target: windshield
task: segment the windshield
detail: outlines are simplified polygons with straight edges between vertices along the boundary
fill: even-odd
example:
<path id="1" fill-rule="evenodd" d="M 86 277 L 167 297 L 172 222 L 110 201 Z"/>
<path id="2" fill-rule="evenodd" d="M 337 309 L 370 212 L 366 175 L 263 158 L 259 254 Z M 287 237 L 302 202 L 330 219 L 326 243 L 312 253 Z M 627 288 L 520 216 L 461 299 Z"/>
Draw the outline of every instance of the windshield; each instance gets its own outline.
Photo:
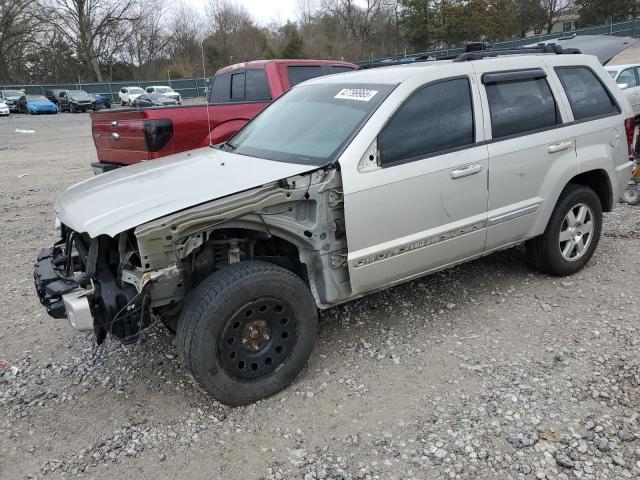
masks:
<path id="1" fill-rule="evenodd" d="M 49 101 L 46 97 L 39 95 L 27 95 L 27 100 L 30 102 L 49 102 Z"/>
<path id="2" fill-rule="evenodd" d="M 134 87 L 130 87 L 129 89 L 129 93 L 132 94 L 143 94 L 145 93 L 143 89 L 142 88 Z"/>
<path id="3" fill-rule="evenodd" d="M 305 85 L 295 88 L 273 103 L 236 135 L 232 139 L 228 147 L 235 153 L 284 162 L 318 165 L 323 165 L 332 161 L 341 148 L 359 129 L 393 89 L 396 85 L 372 84 L 331 84 Z"/>
<path id="4" fill-rule="evenodd" d="M 73 97 L 86 96 L 84 97 L 89 96 L 87 92 L 78 90 L 79 91 L 70 91 L 69 90 L 68 95 Z"/>
<path id="5" fill-rule="evenodd" d="M 157 93 L 161 94 L 166 93 L 173 93 L 173 89 L 169 87 L 155 87 L 156 94 Z"/>
<path id="6" fill-rule="evenodd" d="M 24 95 L 24 92 L 16 90 L 3 90 L 2 93 L 4 97 L 10 97 L 19 96 L 17 97 Z"/>

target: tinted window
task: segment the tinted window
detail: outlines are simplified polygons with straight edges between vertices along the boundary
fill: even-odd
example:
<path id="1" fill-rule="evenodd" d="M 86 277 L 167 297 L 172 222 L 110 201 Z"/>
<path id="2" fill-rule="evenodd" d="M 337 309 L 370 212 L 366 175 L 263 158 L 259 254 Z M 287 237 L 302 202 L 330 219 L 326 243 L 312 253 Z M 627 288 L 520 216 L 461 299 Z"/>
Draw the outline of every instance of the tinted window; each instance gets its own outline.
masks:
<path id="1" fill-rule="evenodd" d="M 231 83 L 231 76 L 228 72 L 215 77 L 211 91 L 211 96 L 210 101 L 213 103 L 224 103 L 230 101 Z"/>
<path id="2" fill-rule="evenodd" d="M 378 147 L 381 153 L 382 162 L 386 164 L 418 157 L 423 157 L 432 153 L 474 143 L 473 126 L 473 112 L 469 81 L 465 79 L 456 79 L 437 83 L 425 87 L 412 95 L 400 108 L 381 132 L 378 138 Z"/>
<path id="3" fill-rule="evenodd" d="M 556 104 L 547 82 L 546 78 L 518 80 L 487 84 L 486 89 L 489 104 L 493 138 L 498 138 L 525 132 L 533 131 L 555 125 L 561 122 Z"/>
<path id="4" fill-rule="evenodd" d="M 242 73 L 237 73 L 232 75 L 231 95 L 231 99 L 237 101 L 243 101 L 245 98 L 245 76 L 244 72 Z"/>
<path id="5" fill-rule="evenodd" d="M 330 67 L 329 68 L 331 73 L 341 73 L 353 71 L 353 68 L 344 66 L 332 66 Z"/>
<path id="6" fill-rule="evenodd" d="M 575 121 L 591 117 L 616 113 L 619 111 L 617 106 L 608 92 L 600 81 L 591 70 L 585 67 L 564 67 L 555 69 L 566 92 L 572 109 Z"/>
<path id="7" fill-rule="evenodd" d="M 318 66 L 288 66 L 287 70 L 290 86 L 292 87 L 300 83 L 313 78 L 318 77 L 323 75 L 322 67 Z"/>
<path id="8" fill-rule="evenodd" d="M 617 84 L 621 85 L 622 84 L 627 84 L 629 88 L 637 86 L 637 80 L 635 70 L 631 68 L 622 71 L 616 80 Z"/>
<path id="9" fill-rule="evenodd" d="M 268 100 L 272 97 L 271 96 L 267 79 L 264 69 L 248 69 L 246 72 L 246 94 L 245 101 Z"/>

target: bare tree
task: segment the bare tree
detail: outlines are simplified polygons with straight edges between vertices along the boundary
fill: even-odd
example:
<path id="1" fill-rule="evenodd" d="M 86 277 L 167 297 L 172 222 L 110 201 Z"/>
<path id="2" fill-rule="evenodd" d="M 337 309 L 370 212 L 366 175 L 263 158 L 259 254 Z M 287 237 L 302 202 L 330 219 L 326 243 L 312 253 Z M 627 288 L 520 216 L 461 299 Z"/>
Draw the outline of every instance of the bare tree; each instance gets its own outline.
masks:
<path id="1" fill-rule="evenodd" d="M 173 40 L 167 20 L 171 16 L 164 0 L 147 0 L 141 15 L 141 19 L 128 41 L 127 50 L 131 63 L 137 66 L 140 79 L 159 74 L 160 64 L 168 62 L 171 53 L 169 47 Z"/>
<path id="2" fill-rule="evenodd" d="M 554 25 L 559 19 L 561 15 L 569 10 L 573 7 L 573 0 L 542 0 L 541 5 L 544 10 L 544 14 L 547 33 L 551 33 Z"/>
<path id="3" fill-rule="evenodd" d="M 100 60 L 112 58 L 116 52 L 121 52 L 142 19 L 142 12 L 140 8 L 140 0 L 41 0 L 44 2 L 42 20 L 47 22 L 54 28 L 74 47 L 76 53 L 88 72 L 92 72 L 97 81 L 102 81 L 103 77 L 100 68 Z"/>
<path id="4" fill-rule="evenodd" d="M 29 0 L 0 0 L 0 82 L 5 82 L 13 80 L 12 73 L 16 73 L 17 67 L 21 61 L 26 46 L 33 41 L 32 28 L 32 2 Z"/>

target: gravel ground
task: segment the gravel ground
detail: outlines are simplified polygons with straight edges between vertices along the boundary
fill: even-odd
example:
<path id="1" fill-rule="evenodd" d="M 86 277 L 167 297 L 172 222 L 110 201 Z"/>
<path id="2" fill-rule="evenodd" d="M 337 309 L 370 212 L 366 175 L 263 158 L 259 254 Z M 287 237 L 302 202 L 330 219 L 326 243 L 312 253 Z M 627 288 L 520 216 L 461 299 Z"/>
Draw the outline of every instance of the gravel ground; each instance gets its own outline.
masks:
<path id="1" fill-rule="evenodd" d="M 586 269 L 571 278 L 550 278 L 532 271 L 523 262 L 523 250 L 518 247 L 324 312 L 318 342 L 307 369 L 288 390 L 248 407 L 228 408 L 211 399 L 184 373 L 177 358 L 173 337 L 157 324 L 145 332 L 137 345 L 126 348 L 111 338 L 98 348 L 90 335 L 75 334 L 65 321 L 49 319 L 36 300 L 30 271 L 37 251 L 54 241 L 52 200 L 65 186 L 92 175 L 89 165 L 95 158 L 87 115 L 64 114 L 50 117 L 15 116 L 0 120 L 0 243 L 4 267 L 0 272 L 0 297 L 5 305 L 0 318 L 0 479 L 69 478 L 379 479 L 628 478 L 640 477 L 640 254 L 640 209 L 622 205 L 606 216 L 604 234 L 596 254 Z M 34 129 L 34 134 L 15 133 L 16 128 Z"/>

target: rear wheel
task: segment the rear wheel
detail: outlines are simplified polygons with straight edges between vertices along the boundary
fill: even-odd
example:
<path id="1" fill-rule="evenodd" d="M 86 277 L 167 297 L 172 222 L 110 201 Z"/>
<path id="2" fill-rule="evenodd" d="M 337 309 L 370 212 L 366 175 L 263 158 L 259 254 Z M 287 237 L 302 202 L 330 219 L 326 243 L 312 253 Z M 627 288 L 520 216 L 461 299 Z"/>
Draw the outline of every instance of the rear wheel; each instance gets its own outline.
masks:
<path id="1" fill-rule="evenodd" d="M 287 387 L 304 367 L 314 345 L 318 323 L 316 306 L 308 287 L 298 276 L 283 268 L 269 263 L 252 261 L 234 264 L 210 275 L 191 293 L 180 314 L 177 327 L 177 345 L 185 366 L 202 386 L 216 398 L 229 405 L 243 405 L 265 398 Z"/>
<path id="2" fill-rule="evenodd" d="M 623 194 L 623 201 L 630 205 L 635 205 L 640 204 L 640 185 L 629 185 Z"/>
<path id="3" fill-rule="evenodd" d="M 593 190 L 587 187 L 579 185 L 568 185 L 558 201 L 544 233 L 540 236 L 530 240 L 525 245 L 530 262 L 541 271 L 554 275 L 563 276 L 570 275 L 582 269 L 590 259 L 594 252 L 599 241 L 602 227 L 602 208 L 599 198 Z"/>

